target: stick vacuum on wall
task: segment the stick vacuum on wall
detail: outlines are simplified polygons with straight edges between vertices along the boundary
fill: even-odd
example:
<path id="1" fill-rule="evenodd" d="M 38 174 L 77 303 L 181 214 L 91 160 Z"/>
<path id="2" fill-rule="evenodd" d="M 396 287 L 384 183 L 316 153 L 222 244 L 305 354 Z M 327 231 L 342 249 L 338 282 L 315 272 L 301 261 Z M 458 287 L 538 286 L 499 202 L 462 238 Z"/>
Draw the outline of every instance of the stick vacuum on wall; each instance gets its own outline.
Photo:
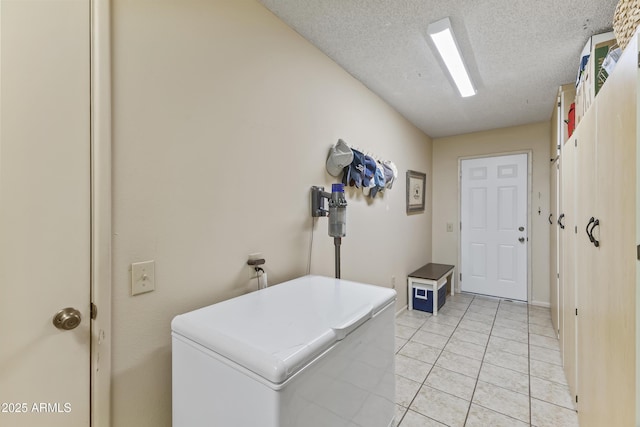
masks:
<path id="1" fill-rule="evenodd" d="M 340 279 L 340 252 L 341 238 L 346 236 L 346 209 L 347 203 L 344 192 L 344 187 L 342 183 L 332 184 L 332 193 L 324 192 L 324 187 L 311 186 L 312 211 L 312 217 L 317 217 L 328 216 L 328 235 L 334 238 L 335 254 L 335 277 Z M 327 199 L 329 203 L 329 211 L 325 209 L 324 199 Z"/>

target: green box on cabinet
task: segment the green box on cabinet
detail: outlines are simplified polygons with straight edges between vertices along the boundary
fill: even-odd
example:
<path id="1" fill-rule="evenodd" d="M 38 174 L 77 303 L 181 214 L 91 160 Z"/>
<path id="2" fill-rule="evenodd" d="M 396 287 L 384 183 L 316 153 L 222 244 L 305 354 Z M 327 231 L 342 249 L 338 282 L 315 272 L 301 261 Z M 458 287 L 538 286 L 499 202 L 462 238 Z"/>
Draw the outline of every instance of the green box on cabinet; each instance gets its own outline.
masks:
<path id="1" fill-rule="evenodd" d="M 597 95 L 605 81 L 608 76 L 605 70 L 603 70 L 602 65 L 610 49 L 616 44 L 616 40 L 611 40 L 609 41 L 603 42 L 595 45 L 593 51 L 593 55 L 591 59 L 593 60 L 594 78 L 594 83 L 595 95 Z"/>
<path id="2" fill-rule="evenodd" d="M 602 68 L 602 64 L 608 52 L 610 47 L 616 44 L 615 36 L 613 32 L 606 33 L 595 35 L 589 38 L 581 54 L 581 61 L 588 57 L 586 65 L 579 72 L 576 90 L 576 124 L 579 123 L 591 105 L 597 93 L 605 82 L 597 77 Z"/>

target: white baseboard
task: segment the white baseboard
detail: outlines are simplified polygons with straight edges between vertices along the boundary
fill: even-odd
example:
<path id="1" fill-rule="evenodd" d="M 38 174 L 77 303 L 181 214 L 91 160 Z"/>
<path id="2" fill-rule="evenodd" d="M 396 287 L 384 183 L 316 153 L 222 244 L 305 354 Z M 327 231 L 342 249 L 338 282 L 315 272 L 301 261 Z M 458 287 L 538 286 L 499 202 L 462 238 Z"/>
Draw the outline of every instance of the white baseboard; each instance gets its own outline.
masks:
<path id="1" fill-rule="evenodd" d="M 549 302 L 532 301 L 530 304 L 530 305 L 535 306 L 547 308 L 550 308 L 551 306 Z"/>
<path id="2" fill-rule="evenodd" d="M 396 317 L 400 315 L 403 311 L 407 310 L 408 306 L 409 305 L 407 305 L 403 306 L 399 311 L 397 311 L 395 315 Z"/>

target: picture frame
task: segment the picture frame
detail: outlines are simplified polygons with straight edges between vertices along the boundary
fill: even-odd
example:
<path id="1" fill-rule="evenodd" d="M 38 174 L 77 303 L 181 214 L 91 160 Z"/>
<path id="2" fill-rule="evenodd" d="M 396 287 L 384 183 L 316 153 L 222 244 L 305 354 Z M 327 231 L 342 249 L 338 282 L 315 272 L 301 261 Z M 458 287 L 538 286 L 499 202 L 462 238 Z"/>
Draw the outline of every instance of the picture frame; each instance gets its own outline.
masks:
<path id="1" fill-rule="evenodd" d="M 407 214 L 420 213 L 425 211 L 426 183 L 426 175 L 427 174 L 411 170 L 407 170 L 406 175 L 406 208 Z"/>

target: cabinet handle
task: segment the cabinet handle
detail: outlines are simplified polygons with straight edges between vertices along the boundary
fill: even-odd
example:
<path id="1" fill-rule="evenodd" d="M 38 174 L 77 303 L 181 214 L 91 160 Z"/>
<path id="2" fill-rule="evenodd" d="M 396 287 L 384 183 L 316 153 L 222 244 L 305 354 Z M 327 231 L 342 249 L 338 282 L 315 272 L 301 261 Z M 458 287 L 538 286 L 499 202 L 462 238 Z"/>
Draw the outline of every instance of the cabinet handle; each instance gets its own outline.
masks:
<path id="1" fill-rule="evenodd" d="M 561 229 L 565 229 L 565 225 L 562 222 L 565 216 L 564 212 L 563 214 L 560 215 L 557 222 Z"/>
<path id="2" fill-rule="evenodd" d="M 553 214 L 554 213 L 550 213 L 549 216 L 548 220 L 551 226 L 553 223 L 552 218 Z"/>
<path id="3" fill-rule="evenodd" d="M 595 217 L 591 217 L 587 225 L 585 230 L 588 237 L 591 243 L 595 242 L 594 241 L 594 239 L 591 233 L 592 229 L 591 231 L 589 228 L 595 221 Z"/>
<path id="4" fill-rule="evenodd" d="M 593 239 L 592 242 L 593 243 L 595 247 L 599 247 L 599 241 L 593 237 L 593 232 L 595 228 L 595 227 L 599 226 L 599 219 L 595 219 L 589 233 L 592 239 Z"/>

